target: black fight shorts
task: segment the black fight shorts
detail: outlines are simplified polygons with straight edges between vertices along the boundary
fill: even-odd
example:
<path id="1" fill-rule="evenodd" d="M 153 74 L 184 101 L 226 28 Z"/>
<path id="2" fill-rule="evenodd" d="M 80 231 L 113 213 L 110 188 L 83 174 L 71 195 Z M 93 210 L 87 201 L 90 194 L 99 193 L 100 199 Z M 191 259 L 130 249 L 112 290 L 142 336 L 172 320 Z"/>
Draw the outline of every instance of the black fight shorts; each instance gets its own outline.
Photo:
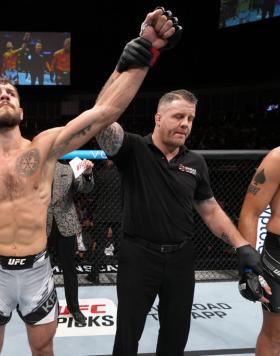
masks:
<path id="1" fill-rule="evenodd" d="M 267 310 L 274 313 L 280 313 L 280 235 L 275 234 L 268 231 L 266 237 L 262 254 L 262 260 L 264 271 L 264 277 L 267 282 L 272 290 L 272 295 L 265 295 L 269 302 L 270 303 L 263 303 L 262 305 L 264 310 Z"/>

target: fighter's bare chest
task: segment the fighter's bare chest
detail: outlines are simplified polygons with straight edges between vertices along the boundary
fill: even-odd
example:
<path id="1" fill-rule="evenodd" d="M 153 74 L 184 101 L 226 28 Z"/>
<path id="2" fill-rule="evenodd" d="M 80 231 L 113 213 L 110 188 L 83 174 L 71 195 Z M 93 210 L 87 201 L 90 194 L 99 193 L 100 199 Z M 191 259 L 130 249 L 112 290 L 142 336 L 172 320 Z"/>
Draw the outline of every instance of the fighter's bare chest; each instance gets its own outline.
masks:
<path id="1" fill-rule="evenodd" d="M 20 196 L 37 184 L 38 177 L 39 161 L 39 155 L 37 150 L 28 150 L 30 151 L 25 151 L 18 154 L 13 157 L 6 157 L 0 155 L 0 199 L 12 199 Z"/>

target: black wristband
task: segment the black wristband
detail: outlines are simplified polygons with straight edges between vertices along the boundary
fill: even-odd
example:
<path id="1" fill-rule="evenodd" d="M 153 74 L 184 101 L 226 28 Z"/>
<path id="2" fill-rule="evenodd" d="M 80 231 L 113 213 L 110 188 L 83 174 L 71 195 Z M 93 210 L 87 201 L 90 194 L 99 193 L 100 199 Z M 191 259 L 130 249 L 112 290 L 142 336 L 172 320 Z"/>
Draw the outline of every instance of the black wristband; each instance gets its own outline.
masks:
<path id="1" fill-rule="evenodd" d="M 149 41 L 141 37 L 137 37 L 139 38 L 134 39 L 128 43 L 126 45 L 121 55 L 117 65 L 116 70 L 120 73 L 130 68 L 137 68 L 146 66 L 151 67 L 155 62 L 159 55 L 159 51 L 156 49 L 154 49 Z"/>

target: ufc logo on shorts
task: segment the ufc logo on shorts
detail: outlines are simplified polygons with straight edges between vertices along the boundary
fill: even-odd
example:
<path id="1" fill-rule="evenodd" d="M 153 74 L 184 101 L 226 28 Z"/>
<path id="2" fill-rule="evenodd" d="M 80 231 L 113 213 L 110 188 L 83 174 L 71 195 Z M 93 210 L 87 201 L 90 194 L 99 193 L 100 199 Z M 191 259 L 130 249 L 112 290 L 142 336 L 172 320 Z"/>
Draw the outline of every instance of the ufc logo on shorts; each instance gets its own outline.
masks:
<path id="1" fill-rule="evenodd" d="M 25 265 L 26 259 L 27 258 L 21 258 L 23 259 L 17 258 L 19 259 L 15 258 L 10 258 L 8 261 L 8 265 L 14 266 L 19 265 Z"/>

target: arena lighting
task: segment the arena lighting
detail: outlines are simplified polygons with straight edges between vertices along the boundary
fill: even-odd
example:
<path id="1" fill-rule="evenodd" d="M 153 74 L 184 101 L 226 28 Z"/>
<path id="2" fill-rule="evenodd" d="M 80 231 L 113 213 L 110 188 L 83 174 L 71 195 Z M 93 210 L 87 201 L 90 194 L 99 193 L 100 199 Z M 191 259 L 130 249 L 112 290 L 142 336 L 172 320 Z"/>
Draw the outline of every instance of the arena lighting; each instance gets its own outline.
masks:
<path id="1" fill-rule="evenodd" d="M 270 104 L 266 107 L 266 111 L 268 112 L 278 110 L 279 106 L 278 104 L 274 103 L 275 104 Z"/>

